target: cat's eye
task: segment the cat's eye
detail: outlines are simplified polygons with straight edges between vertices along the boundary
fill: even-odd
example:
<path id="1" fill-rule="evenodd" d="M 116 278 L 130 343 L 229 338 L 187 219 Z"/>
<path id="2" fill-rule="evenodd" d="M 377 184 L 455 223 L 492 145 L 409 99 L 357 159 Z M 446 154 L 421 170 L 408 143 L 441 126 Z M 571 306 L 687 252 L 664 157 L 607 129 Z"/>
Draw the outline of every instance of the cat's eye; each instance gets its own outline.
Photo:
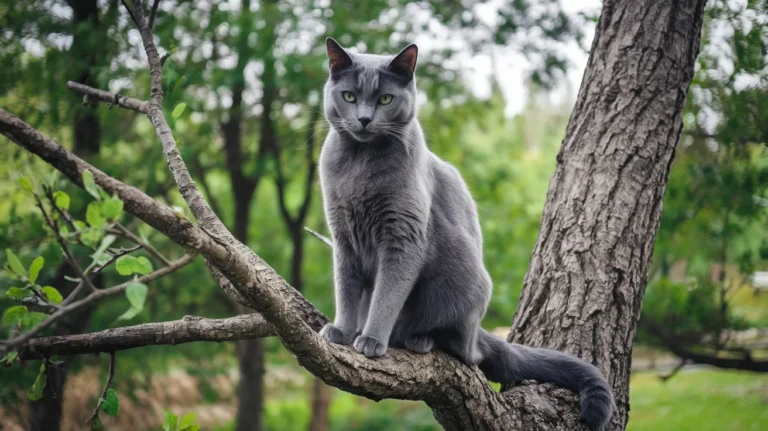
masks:
<path id="1" fill-rule="evenodd" d="M 356 99 L 355 95 L 350 92 L 346 91 L 342 92 L 343 99 L 347 101 L 347 102 L 354 103 Z"/>
<path id="2" fill-rule="evenodd" d="M 388 104 L 392 101 L 393 97 L 392 95 L 388 94 L 384 95 L 379 98 L 379 103 L 383 105 L 387 105 Z"/>

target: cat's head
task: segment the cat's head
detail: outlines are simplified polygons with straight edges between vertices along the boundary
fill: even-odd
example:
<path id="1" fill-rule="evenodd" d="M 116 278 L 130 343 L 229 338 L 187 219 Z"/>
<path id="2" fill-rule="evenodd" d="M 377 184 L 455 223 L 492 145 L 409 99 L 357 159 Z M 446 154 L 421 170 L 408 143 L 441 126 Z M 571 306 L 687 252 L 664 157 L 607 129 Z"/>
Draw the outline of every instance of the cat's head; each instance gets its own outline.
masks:
<path id="1" fill-rule="evenodd" d="M 382 136 L 395 138 L 402 134 L 403 126 L 414 118 L 416 113 L 416 90 L 414 76 L 418 52 L 416 45 L 412 44 L 403 49 L 399 54 L 392 56 L 365 54 L 357 54 L 347 51 L 330 37 L 326 41 L 329 61 L 330 77 L 326 85 L 324 101 L 326 118 L 338 132 L 348 134 L 357 141 L 368 142 Z"/>

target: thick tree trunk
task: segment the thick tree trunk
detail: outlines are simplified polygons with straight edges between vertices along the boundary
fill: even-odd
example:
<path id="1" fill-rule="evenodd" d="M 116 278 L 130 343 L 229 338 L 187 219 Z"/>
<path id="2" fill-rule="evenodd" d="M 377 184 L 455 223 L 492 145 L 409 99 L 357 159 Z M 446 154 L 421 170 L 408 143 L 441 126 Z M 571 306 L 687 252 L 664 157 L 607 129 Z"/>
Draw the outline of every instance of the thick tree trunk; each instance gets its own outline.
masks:
<path id="1" fill-rule="evenodd" d="M 587 68 L 557 161 L 557 168 L 550 183 L 539 235 L 525 280 L 523 292 L 509 337 L 510 341 L 567 351 L 597 365 L 611 382 L 618 408 L 609 429 L 624 430 L 628 421 L 631 353 L 656 234 L 660 222 L 663 196 L 682 125 L 682 116 L 699 46 L 705 0 L 606 0 L 596 31 Z"/>

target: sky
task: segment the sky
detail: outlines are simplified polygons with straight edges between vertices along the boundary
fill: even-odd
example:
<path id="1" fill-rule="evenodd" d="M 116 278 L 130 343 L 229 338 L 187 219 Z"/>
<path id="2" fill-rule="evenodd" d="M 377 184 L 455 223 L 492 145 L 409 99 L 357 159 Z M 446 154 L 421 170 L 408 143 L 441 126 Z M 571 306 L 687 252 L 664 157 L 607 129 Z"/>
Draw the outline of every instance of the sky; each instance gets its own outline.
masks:
<path id="1" fill-rule="evenodd" d="M 510 118 L 523 110 L 528 99 L 526 80 L 531 61 L 511 48 L 496 48 L 495 53 L 496 59 L 495 80 L 499 85 L 507 103 L 505 115 Z M 568 61 L 568 67 L 564 79 L 549 92 L 548 97 L 553 104 L 570 104 L 575 100 L 588 59 L 588 53 L 574 41 L 563 47 Z M 468 85 L 476 96 L 483 98 L 490 96 L 491 90 L 491 78 L 493 74 L 491 70 L 492 58 L 485 54 L 474 57 L 464 56 L 465 61 L 474 63 L 476 67 L 468 67 Z M 560 0 L 561 6 L 566 13 L 574 16 L 580 12 L 592 13 L 600 11 L 602 4 L 601 0 Z M 594 36 L 595 24 L 590 22 L 584 27 L 584 47 L 590 47 Z M 487 10 L 488 15 L 493 15 L 494 10 Z"/>

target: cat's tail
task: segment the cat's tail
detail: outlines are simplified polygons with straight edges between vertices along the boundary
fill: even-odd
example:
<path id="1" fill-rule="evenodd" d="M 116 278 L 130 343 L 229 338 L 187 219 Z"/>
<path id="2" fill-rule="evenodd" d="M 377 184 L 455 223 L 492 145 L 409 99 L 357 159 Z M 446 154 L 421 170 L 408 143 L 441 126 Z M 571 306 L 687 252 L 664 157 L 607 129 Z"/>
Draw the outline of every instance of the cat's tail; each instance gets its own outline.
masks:
<path id="1" fill-rule="evenodd" d="M 489 380 L 502 383 L 512 383 L 528 379 L 552 383 L 580 394 L 580 411 L 587 425 L 593 429 L 601 429 L 610 419 L 614 405 L 614 398 L 610 387 L 597 368 L 581 359 L 553 350 L 529 347 L 518 344 L 508 343 L 482 329 L 479 335 L 478 344 L 483 358 L 478 365 Z"/>

